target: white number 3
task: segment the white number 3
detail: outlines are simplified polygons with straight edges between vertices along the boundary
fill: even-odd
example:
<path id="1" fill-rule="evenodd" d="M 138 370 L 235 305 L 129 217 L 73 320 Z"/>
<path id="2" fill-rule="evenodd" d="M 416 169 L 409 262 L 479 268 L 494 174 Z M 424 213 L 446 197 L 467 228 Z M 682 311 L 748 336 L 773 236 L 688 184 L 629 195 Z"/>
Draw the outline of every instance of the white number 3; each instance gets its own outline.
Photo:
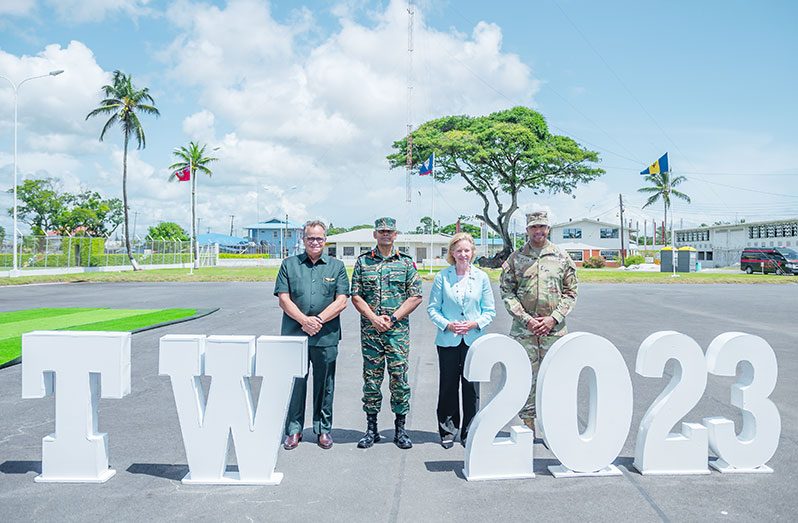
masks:
<path id="1" fill-rule="evenodd" d="M 738 332 L 729 332 L 717 336 L 709 345 L 706 356 L 708 372 L 720 376 L 735 376 L 738 364 L 742 364 L 738 381 L 731 388 L 731 404 L 742 409 L 742 426 L 739 436 L 735 434 L 734 424 L 731 420 L 721 417 L 704 418 L 703 423 L 709 430 L 709 446 L 718 457 L 717 461 L 709 463 L 712 467 L 722 472 L 772 472 L 771 468 L 764 465 L 776 452 L 781 431 L 781 422 L 779 412 L 769 397 L 775 387 L 777 379 L 777 362 L 773 349 L 765 340 L 757 336 Z"/>

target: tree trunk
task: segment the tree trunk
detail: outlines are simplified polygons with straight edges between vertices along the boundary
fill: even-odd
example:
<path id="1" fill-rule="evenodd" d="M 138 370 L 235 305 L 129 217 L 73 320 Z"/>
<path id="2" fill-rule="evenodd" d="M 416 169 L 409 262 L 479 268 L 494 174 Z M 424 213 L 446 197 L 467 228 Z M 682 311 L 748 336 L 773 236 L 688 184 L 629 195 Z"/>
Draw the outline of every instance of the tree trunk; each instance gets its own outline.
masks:
<path id="1" fill-rule="evenodd" d="M 129 223 L 128 200 L 126 182 L 127 184 L 127 158 L 129 137 L 126 133 L 124 136 L 123 157 L 123 174 L 122 187 L 123 199 L 124 221 L 125 228 L 124 235 L 126 250 L 129 260 L 134 270 L 140 270 L 140 267 L 134 258 L 132 252 L 129 231 Z"/>
<path id="2" fill-rule="evenodd" d="M 487 220 L 485 221 L 489 228 L 493 230 L 501 236 L 503 243 L 503 249 L 493 256 L 489 258 L 481 258 L 478 264 L 484 267 L 497 268 L 502 266 L 504 262 L 512 252 L 514 248 L 509 232 L 509 225 L 513 212 L 508 212 L 503 214 L 499 214 L 498 219 L 495 224 Z"/>
<path id="3" fill-rule="evenodd" d="M 193 234 L 193 243 L 191 246 L 191 257 L 194 269 L 199 269 L 199 262 L 197 254 L 198 241 L 197 237 L 196 220 L 196 171 L 193 165 L 190 165 L 191 187 L 192 194 L 191 195 L 191 217 L 192 221 L 191 225 Z"/>

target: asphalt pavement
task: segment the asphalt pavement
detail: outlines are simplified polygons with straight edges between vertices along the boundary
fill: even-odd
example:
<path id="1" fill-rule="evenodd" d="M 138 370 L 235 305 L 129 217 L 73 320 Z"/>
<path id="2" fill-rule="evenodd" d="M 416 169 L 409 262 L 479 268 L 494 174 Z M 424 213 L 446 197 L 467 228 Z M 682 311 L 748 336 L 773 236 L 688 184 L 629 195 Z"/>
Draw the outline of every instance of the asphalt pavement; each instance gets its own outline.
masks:
<path id="1" fill-rule="evenodd" d="M 100 401 L 100 430 L 109 434 L 110 462 L 118 473 L 105 484 L 51 484 L 32 481 L 41 469 L 42 438 L 54 430 L 54 398 L 21 400 L 21 366 L 0 369 L 0 508 L 3 520 L 251 520 L 416 521 L 517 519 L 673 521 L 715 519 L 756 520 L 793 519 L 798 505 L 795 487 L 798 462 L 798 413 L 792 400 L 798 396 L 798 327 L 798 287 L 787 285 L 581 285 L 578 303 L 568 322 L 570 331 L 586 331 L 606 337 L 621 351 L 632 376 L 635 404 L 631 431 L 616 463 L 622 476 L 555 479 L 546 468 L 559 462 L 541 443 L 535 443 L 535 479 L 469 482 L 462 475 L 464 448 L 442 449 L 436 429 L 437 367 L 433 328 L 422 307 L 412 315 L 410 377 L 412 396 L 408 427 L 415 446 L 405 452 L 392 445 L 393 425 L 386 395 L 379 421 L 384 441 L 365 451 L 355 446 L 366 425 L 362 408 L 358 317 L 352 305 L 342 314 L 344 335 L 339 351 L 332 450 L 317 448 L 310 428 L 305 428 L 305 440 L 295 451 L 280 450 L 276 469 L 286 475 L 280 485 L 267 487 L 184 485 L 179 481 L 188 471 L 169 378 L 158 375 L 158 339 L 165 334 L 279 334 L 280 313 L 271 283 L 143 283 L 81 284 L 0 287 L 0 311 L 47 306 L 152 308 L 173 307 L 220 308 L 218 312 L 201 319 L 134 335 L 132 349 L 132 394 L 122 399 Z M 644 378 L 633 373 L 638 346 L 650 333 L 672 329 L 693 337 L 705 351 L 713 337 L 730 330 L 760 335 L 772 345 L 779 362 L 779 380 L 771 397 L 781 413 L 782 432 L 777 452 L 770 462 L 773 474 L 682 476 L 642 476 L 631 467 L 638 424 L 644 412 L 664 387 L 667 379 Z M 701 401 L 684 419 L 695 423 L 708 416 L 724 416 L 740 424 L 740 412 L 729 404 L 729 380 L 711 377 Z M 501 306 L 489 332 L 508 333 L 510 320 Z"/>

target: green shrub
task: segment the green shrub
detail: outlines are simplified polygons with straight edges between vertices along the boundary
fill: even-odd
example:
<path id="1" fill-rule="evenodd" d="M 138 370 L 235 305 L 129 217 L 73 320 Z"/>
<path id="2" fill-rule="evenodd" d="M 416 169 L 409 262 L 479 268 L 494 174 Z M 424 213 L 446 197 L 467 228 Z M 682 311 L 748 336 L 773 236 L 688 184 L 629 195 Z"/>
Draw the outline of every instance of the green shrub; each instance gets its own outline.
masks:
<path id="1" fill-rule="evenodd" d="M 103 265 L 102 260 L 105 250 L 105 238 L 83 237 L 75 237 L 71 238 L 63 238 L 61 241 L 61 250 L 71 267 L 82 267 L 99 266 Z M 48 257 L 48 266 L 49 264 L 49 255 Z"/>
<path id="2" fill-rule="evenodd" d="M 632 255 L 625 258 L 625 266 L 628 267 L 632 265 L 637 265 L 642 264 L 645 262 L 645 258 L 641 255 Z"/>
<path id="3" fill-rule="evenodd" d="M 600 256 L 593 256 L 583 263 L 583 268 L 603 268 L 605 265 L 605 259 Z"/>

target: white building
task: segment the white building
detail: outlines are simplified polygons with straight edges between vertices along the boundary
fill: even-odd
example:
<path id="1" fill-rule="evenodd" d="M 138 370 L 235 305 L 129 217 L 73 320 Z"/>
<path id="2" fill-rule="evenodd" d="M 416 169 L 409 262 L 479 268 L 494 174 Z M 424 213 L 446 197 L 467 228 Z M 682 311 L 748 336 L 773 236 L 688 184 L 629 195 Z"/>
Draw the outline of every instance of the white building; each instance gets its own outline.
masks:
<path id="1" fill-rule="evenodd" d="M 602 256 L 611 266 L 616 262 L 620 262 L 621 244 L 621 238 L 620 225 L 589 219 L 574 220 L 552 225 L 549 237 L 550 241 L 567 251 L 578 265 L 592 256 Z M 629 228 L 624 227 L 623 234 L 624 256 L 637 251 L 637 244 L 631 241 Z"/>
<path id="2" fill-rule="evenodd" d="M 739 264 L 742 251 L 745 247 L 786 247 L 795 248 L 798 244 L 798 217 L 781 220 L 721 225 L 675 230 L 676 242 L 676 247 L 689 246 L 697 250 L 697 261 L 701 263 L 703 267 L 723 267 Z"/>
<path id="3" fill-rule="evenodd" d="M 430 244 L 432 241 L 433 264 L 446 264 L 446 254 L 450 237 L 442 234 L 425 234 L 403 233 L 399 232 L 395 242 L 400 251 L 411 256 L 416 263 L 425 263 L 429 258 Z M 361 254 L 368 251 L 376 246 L 376 241 L 373 235 L 374 228 L 356 230 L 329 236 L 325 247 L 327 254 L 343 261 L 347 264 L 353 264 L 356 258 Z"/>

